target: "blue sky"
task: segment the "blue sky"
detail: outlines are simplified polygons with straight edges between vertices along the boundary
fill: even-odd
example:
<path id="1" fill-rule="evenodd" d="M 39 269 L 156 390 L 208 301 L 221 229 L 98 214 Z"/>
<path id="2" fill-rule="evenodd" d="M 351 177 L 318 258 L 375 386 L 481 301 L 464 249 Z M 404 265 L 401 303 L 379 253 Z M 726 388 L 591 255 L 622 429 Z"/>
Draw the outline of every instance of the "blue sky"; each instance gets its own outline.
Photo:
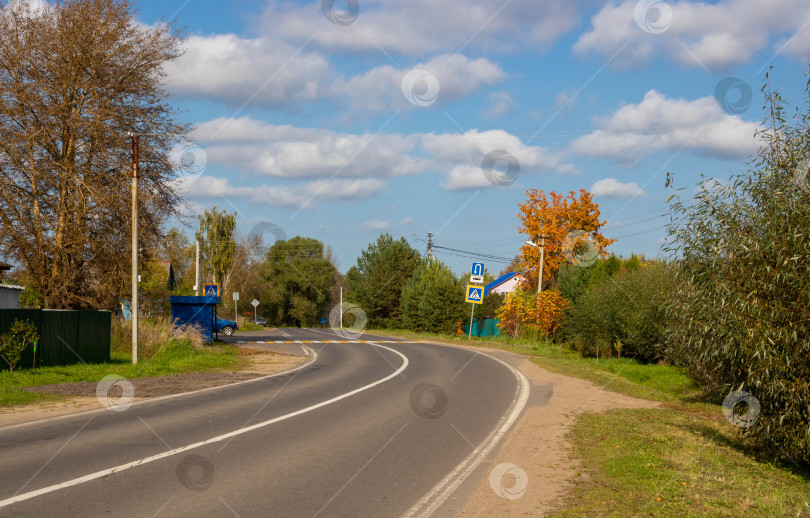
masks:
<path id="1" fill-rule="evenodd" d="M 141 3 L 140 21 L 148 25 L 173 16 L 188 32 L 185 55 L 167 67 L 167 85 L 184 116 L 196 125 L 196 146 L 177 148 L 184 164 L 183 190 L 195 211 L 214 206 L 237 212 L 239 232 L 248 233 L 261 222 L 273 222 L 288 236 L 309 235 L 332 245 L 343 273 L 353 264 L 361 250 L 385 230 L 423 250 L 426 232 L 434 231 L 437 245 L 512 258 L 525 239 L 518 234 L 517 208 L 529 188 L 567 192 L 584 188 L 593 193 L 608 224 L 602 233 L 617 240 L 610 251 L 656 256 L 666 235 L 665 174 L 670 171 L 677 185 L 693 189 L 701 177 L 725 179 L 743 168 L 758 144 L 754 134 L 763 119 L 761 87 L 768 66 L 773 66 L 772 82 L 789 100 L 801 101 L 810 53 L 810 0 L 693 2 L 549 0 L 390 1 L 379 0 L 296 2 L 191 0 Z M 458 274 L 470 269 L 470 259 L 438 253 Z M 481 169 L 486 157 L 502 156 L 491 174 Z M 499 272 L 506 264 L 485 260 L 490 271 Z M 506 174 L 506 163 L 519 164 L 518 174 Z"/>

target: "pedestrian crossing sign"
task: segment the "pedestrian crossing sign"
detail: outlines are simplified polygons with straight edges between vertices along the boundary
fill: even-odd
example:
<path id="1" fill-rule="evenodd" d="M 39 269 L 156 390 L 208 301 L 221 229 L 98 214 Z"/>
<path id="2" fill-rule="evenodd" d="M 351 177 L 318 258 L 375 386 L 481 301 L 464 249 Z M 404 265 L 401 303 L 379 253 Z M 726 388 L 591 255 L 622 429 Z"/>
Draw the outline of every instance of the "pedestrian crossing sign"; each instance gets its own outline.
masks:
<path id="1" fill-rule="evenodd" d="M 466 302 L 471 303 L 478 304 L 482 304 L 483 294 L 484 287 L 480 286 L 472 285 L 468 285 L 466 292 Z"/>
<path id="2" fill-rule="evenodd" d="M 210 284 L 204 284 L 203 287 L 204 287 L 203 292 L 204 296 L 209 297 L 219 297 L 219 290 L 220 286 L 216 283 L 212 283 Z"/>

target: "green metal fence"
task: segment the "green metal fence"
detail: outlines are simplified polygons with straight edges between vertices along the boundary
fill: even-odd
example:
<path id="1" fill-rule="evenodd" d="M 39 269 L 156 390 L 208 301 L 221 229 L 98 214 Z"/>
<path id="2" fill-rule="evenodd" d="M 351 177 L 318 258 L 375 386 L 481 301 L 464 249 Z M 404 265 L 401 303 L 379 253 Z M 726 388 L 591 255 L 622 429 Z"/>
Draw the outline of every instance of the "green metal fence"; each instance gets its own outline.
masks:
<path id="1" fill-rule="evenodd" d="M 37 309 L 0 309 L 0 335 L 6 333 L 16 319 L 30 321 L 37 327 L 40 337 L 38 345 L 36 362 L 37 366 L 54 366 L 81 363 L 101 363 L 110 361 L 111 312 L 101 311 L 41 310 Z M 31 368 L 33 359 L 33 348 L 28 346 L 16 368 Z M 0 369 L 8 369 L 6 363 L 0 360 Z"/>
<path id="2" fill-rule="evenodd" d="M 477 319 L 473 321 L 472 334 L 473 336 L 484 337 L 491 336 L 496 337 L 500 335 L 500 330 L 498 327 L 499 319 L 485 318 L 487 319 Z M 462 329 L 463 329 L 464 333 L 469 333 L 469 324 L 465 324 Z"/>

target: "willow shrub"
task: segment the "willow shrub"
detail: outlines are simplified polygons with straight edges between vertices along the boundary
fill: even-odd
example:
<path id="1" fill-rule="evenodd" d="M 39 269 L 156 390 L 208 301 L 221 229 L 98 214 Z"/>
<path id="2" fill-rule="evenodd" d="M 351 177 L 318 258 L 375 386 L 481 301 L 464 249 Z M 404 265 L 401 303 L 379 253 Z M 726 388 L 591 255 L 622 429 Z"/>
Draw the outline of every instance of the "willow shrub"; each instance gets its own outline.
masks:
<path id="1" fill-rule="evenodd" d="M 810 462 L 810 255 L 810 189 L 807 176 L 810 154 L 807 107 L 787 117 L 787 106 L 778 93 L 765 92 L 771 114 L 761 135 L 763 145 L 745 172 L 733 175 L 729 182 L 704 181 L 691 200 L 682 198 L 679 189 L 670 197 L 673 214 L 668 248 L 679 265 L 673 299 L 668 309 L 674 323 L 671 330 L 672 356 L 688 368 L 688 375 L 719 400 L 734 390 L 748 391 L 759 401 L 760 409 L 754 424 L 740 430 L 764 446 L 778 449 L 796 461 Z"/>

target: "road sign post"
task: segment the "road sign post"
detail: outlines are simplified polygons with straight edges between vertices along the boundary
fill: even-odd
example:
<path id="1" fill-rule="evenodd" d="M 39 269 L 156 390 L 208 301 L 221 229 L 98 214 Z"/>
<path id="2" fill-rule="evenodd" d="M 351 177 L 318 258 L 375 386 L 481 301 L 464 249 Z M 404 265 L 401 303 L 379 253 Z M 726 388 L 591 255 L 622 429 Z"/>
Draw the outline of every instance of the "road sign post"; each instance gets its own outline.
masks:
<path id="1" fill-rule="evenodd" d="M 484 286 L 468 285 L 466 291 L 466 302 L 471 303 L 471 315 L 469 327 L 468 340 L 471 340 L 471 334 L 474 316 L 475 304 L 482 304 L 483 300 L 483 294 Z M 479 264 L 483 265 L 483 263 L 475 263 Z"/>
<path id="2" fill-rule="evenodd" d="M 233 292 L 233 298 L 235 309 L 235 318 L 234 322 L 236 322 L 238 326 L 238 315 L 237 305 L 239 298 L 239 293 L 237 292 Z"/>
<path id="3" fill-rule="evenodd" d="M 258 300 L 256 299 L 254 299 L 251 303 L 251 304 L 254 308 L 254 324 L 256 323 L 257 313 L 256 314 L 257 306 L 260 304 Z"/>

